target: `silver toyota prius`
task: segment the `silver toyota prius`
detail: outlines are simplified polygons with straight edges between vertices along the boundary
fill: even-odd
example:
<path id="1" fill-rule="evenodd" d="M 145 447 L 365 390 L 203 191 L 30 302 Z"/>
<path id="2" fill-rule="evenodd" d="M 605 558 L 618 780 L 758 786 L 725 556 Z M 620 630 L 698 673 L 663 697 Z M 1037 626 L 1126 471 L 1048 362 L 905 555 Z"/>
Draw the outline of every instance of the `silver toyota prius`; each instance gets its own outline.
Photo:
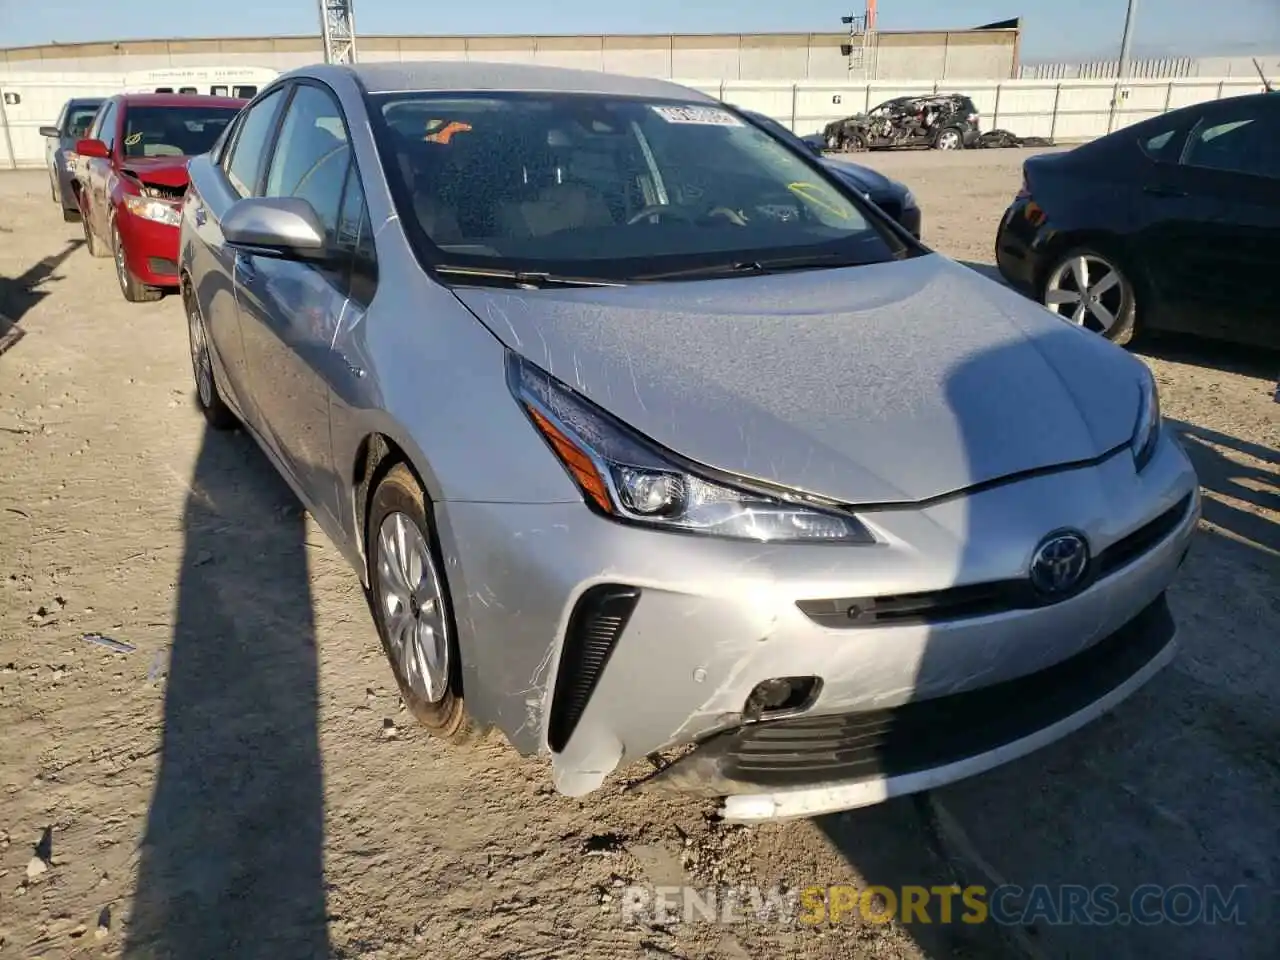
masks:
<path id="1" fill-rule="evenodd" d="M 521 753 L 548 755 L 561 793 L 584 796 L 622 766 L 627 784 L 719 798 L 726 820 L 787 819 L 866 805 L 982 772 L 1071 733 L 1133 693 L 1175 655 L 1175 629 L 1165 598 L 1201 513 L 1194 471 L 1160 413 L 1154 380 L 1141 361 L 923 246 L 810 156 L 720 102 L 671 82 L 511 64 L 426 63 L 307 67 L 282 76 L 251 101 L 211 154 L 192 161 L 181 226 L 181 280 L 199 405 L 213 427 L 244 425 L 360 576 L 404 702 L 429 730 L 447 740 L 496 726 Z"/>

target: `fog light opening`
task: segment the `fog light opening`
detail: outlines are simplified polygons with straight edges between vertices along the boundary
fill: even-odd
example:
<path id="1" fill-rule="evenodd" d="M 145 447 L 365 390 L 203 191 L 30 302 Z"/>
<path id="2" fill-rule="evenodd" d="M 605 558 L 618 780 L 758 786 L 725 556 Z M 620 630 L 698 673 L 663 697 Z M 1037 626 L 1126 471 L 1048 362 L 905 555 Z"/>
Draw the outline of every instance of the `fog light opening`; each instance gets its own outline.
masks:
<path id="1" fill-rule="evenodd" d="M 813 705 L 822 687 L 822 678 L 808 676 L 775 678 L 763 681 L 752 690 L 746 701 L 743 711 L 743 721 L 752 722 L 804 711 Z"/>

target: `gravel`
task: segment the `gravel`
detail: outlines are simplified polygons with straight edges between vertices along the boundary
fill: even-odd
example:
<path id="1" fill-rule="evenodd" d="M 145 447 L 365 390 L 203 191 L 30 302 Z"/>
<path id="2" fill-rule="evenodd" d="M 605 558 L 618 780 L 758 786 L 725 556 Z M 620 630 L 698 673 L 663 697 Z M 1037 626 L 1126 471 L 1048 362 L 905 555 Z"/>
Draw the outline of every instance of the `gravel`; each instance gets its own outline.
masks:
<path id="1" fill-rule="evenodd" d="M 246 436 L 207 436 L 194 405 L 184 320 L 176 298 L 134 306 L 121 299 L 109 262 L 88 257 L 78 225 L 62 223 L 41 172 L 0 175 L 0 309 L 26 331 L 0 358 L 0 849 L 0 954 L 59 956 L 86 950 L 140 957 L 542 957 L 901 958 L 966 956 L 1261 957 L 1274 947 L 1274 930 L 1256 921 L 1233 927 L 992 925 L 846 922 L 835 928 L 744 923 L 626 923 L 618 907 L 627 884 L 888 885 L 1108 884 L 1243 884 L 1259 905 L 1280 885 L 1280 495 L 1280 408 L 1272 401 L 1277 359 L 1192 341 L 1163 341 L 1141 349 L 1158 376 L 1165 410 L 1186 437 L 1207 495 L 1203 530 L 1171 595 L 1184 646 L 1177 662 L 1119 710 L 1069 740 L 989 774 L 933 794 L 813 822 L 742 828 L 718 823 L 705 802 L 607 788 L 580 801 L 554 795 L 542 761 L 521 759 L 494 734 L 464 751 L 433 743 L 400 707 L 355 577 Z M 1024 150 L 860 155 L 859 159 L 911 184 L 925 212 L 927 243 L 988 273 L 996 222 L 1016 187 Z"/>

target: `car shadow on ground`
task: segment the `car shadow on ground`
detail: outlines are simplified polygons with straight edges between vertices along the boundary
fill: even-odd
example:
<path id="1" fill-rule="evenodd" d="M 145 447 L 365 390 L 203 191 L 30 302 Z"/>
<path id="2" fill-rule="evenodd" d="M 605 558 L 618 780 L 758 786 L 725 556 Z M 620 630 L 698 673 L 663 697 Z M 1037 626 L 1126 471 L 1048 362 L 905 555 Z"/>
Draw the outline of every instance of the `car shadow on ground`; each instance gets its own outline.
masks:
<path id="1" fill-rule="evenodd" d="M 1135 352 L 1163 360 L 1256 377 L 1275 383 L 1280 374 L 1280 352 L 1253 346 L 1171 332 L 1152 333 L 1134 342 Z"/>
<path id="2" fill-rule="evenodd" d="M 161 761 L 140 855 L 138 880 L 124 947 L 125 958 L 321 958 L 329 956 L 323 864 L 323 790 L 318 734 L 317 658 L 301 506 L 248 436 L 240 432 L 205 433 L 183 516 L 185 538 L 165 696 Z"/>
<path id="3" fill-rule="evenodd" d="M 1179 421 L 1169 420 L 1168 425 L 1179 433 L 1184 448 L 1196 469 L 1204 495 L 1201 507 L 1205 520 L 1229 533 L 1280 556 L 1280 526 L 1262 511 L 1280 514 L 1280 451 L 1255 443 Z M 1240 456 L 1259 461 L 1260 465 L 1242 462 Z"/>
<path id="4" fill-rule="evenodd" d="M 1200 530 L 1168 594 L 1180 647 L 1172 663 L 1116 708 L 1063 739 L 986 773 L 939 789 L 814 821 L 863 881 L 865 902 L 851 916 L 884 910 L 886 890 L 898 922 L 932 960 L 966 957 L 1135 960 L 1212 956 L 1219 960 L 1246 960 L 1274 953 L 1274 920 L 1280 918 L 1280 839 L 1273 826 L 1280 818 L 1280 652 L 1275 643 L 1280 560 L 1265 545 L 1275 543 L 1275 524 L 1259 515 L 1246 536 Z M 1016 357 L 999 352 L 977 357 L 949 376 L 948 403 L 966 414 L 956 420 L 974 433 L 931 451 L 942 468 L 965 454 L 974 470 L 993 453 L 992 440 L 1018 426 L 1019 416 L 1006 414 L 992 385 L 1016 375 Z M 1001 518 L 1023 508 L 1015 498 L 985 503 L 973 497 L 952 522 L 960 532 L 955 557 L 937 556 L 952 582 L 970 582 L 1000 538 L 969 536 L 968 531 L 1006 529 Z M 1240 501 L 1256 502 L 1256 487 L 1277 481 L 1207 448 L 1195 456 L 1206 498 L 1221 490 Z M 983 643 L 985 634 L 928 635 L 916 671 L 916 683 L 952 676 L 958 643 Z M 876 732 L 878 763 L 928 744 L 930 731 L 889 720 Z M 1200 439 L 1274 465 L 1276 451 L 1189 427 Z M 928 892 L 927 913 L 905 918 L 902 906 L 909 887 Z M 994 917 L 968 908 L 960 891 L 978 886 Z M 941 734 L 966 723 L 967 714 L 954 712 L 933 727 Z M 1041 352 L 1070 351 L 1071 343 L 1049 331 Z M 1219 525 L 1239 532 L 1244 520 L 1232 517 Z M 983 654 L 996 666 L 1004 656 L 993 648 Z M 942 897 L 951 896 L 951 917 L 943 911 Z M 1047 633 L 1027 642 L 1051 642 Z"/>
<path id="5" fill-rule="evenodd" d="M 48 295 L 47 291 L 40 289 L 46 283 L 62 280 L 62 275 L 55 273 L 65 260 L 84 243 L 83 239 L 68 240 L 62 250 L 40 260 L 19 276 L 11 277 L 0 276 L 0 312 L 13 322 L 18 323 L 36 305 Z"/>

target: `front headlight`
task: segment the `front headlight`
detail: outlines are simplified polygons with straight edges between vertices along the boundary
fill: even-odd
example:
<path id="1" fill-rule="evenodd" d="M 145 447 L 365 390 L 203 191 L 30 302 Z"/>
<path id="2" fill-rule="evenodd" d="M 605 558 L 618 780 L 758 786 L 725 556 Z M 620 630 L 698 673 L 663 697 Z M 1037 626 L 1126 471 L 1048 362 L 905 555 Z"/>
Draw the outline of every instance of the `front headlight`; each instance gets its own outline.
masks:
<path id="1" fill-rule="evenodd" d="M 765 542 L 874 543 L 876 538 L 854 517 L 839 510 L 838 506 L 795 493 L 749 489 L 759 484 L 718 481 L 636 433 L 574 391 L 515 354 L 508 353 L 508 381 L 510 389 L 595 512 L 618 521 L 674 531 Z"/>
<path id="2" fill-rule="evenodd" d="M 916 199 L 910 189 L 906 189 L 902 202 L 902 208 L 905 210 L 912 210 L 918 208 L 918 204 Z"/>
<path id="3" fill-rule="evenodd" d="M 180 224 L 180 212 L 174 205 L 158 200 L 141 196 L 129 195 L 124 198 L 125 207 L 135 215 L 145 219 L 160 223 L 176 226 Z"/>
<path id="4" fill-rule="evenodd" d="M 1136 470 L 1140 472 L 1153 457 L 1161 434 L 1162 419 L 1156 382 L 1149 369 L 1144 367 L 1144 375 L 1140 379 L 1140 400 L 1138 414 L 1133 436 L 1130 444 Z"/>

